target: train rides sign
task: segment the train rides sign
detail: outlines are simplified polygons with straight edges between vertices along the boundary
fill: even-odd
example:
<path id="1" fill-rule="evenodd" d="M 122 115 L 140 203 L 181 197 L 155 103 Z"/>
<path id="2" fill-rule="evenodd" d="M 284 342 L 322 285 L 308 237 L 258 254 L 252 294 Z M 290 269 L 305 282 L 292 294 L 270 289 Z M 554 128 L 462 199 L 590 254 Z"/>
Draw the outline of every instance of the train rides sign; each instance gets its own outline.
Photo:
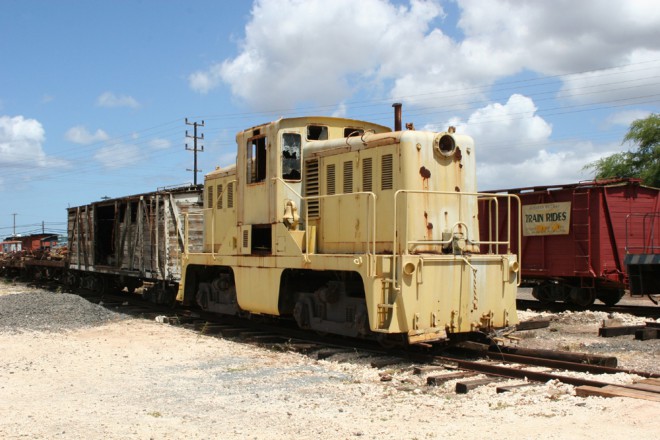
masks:
<path id="1" fill-rule="evenodd" d="M 522 207 L 522 230 L 524 236 L 566 235 L 569 233 L 571 202 L 557 202 L 542 204 L 526 205 Z"/>

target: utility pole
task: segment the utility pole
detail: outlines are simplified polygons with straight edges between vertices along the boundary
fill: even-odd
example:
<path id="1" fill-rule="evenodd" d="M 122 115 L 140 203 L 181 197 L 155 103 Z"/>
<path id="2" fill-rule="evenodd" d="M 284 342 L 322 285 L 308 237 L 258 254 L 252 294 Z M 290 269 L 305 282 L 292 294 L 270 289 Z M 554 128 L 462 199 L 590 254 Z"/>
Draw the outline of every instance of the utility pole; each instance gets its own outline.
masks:
<path id="1" fill-rule="evenodd" d="M 185 120 L 185 124 L 190 125 L 194 127 L 193 135 L 191 137 L 186 129 L 186 138 L 193 138 L 193 146 L 191 149 L 186 142 L 185 149 L 189 151 L 193 151 L 194 155 L 194 167 L 193 171 L 194 175 L 194 185 L 197 186 L 197 175 L 198 171 L 197 160 L 197 155 L 198 151 L 203 153 L 204 149 L 203 145 L 198 148 L 197 140 L 204 140 L 204 135 L 198 136 L 197 131 L 198 127 L 204 127 L 204 120 L 200 123 L 196 122 L 190 123 L 186 117 Z"/>
<path id="2" fill-rule="evenodd" d="M 16 220 L 15 220 L 17 215 L 18 215 L 17 213 L 13 213 L 13 237 L 16 237 Z"/>

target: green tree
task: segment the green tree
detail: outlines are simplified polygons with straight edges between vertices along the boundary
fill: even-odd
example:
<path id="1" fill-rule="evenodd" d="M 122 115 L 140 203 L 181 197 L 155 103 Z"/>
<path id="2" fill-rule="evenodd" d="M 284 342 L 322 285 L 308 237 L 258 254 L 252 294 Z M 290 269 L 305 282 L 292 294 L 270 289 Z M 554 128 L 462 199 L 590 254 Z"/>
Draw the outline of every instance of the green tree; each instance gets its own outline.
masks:
<path id="1" fill-rule="evenodd" d="M 660 114 L 652 114 L 646 118 L 633 121 L 622 143 L 629 142 L 637 145 L 637 149 L 633 151 L 626 151 L 602 158 L 585 166 L 585 169 L 595 169 L 595 178 L 629 177 L 640 178 L 647 185 L 660 188 Z"/>

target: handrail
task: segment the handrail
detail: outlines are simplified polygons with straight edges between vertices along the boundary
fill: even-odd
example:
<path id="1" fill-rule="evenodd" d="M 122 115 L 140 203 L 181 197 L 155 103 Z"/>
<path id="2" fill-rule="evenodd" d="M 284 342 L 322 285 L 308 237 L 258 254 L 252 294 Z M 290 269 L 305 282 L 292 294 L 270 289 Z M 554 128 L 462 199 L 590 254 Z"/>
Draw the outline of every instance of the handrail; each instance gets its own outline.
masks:
<path id="1" fill-rule="evenodd" d="M 301 201 L 308 202 L 312 200 L 317 200 L 341 197 L 360 196 L 367 196 L 369 201 L 367 205 L 368 228 L 367 232 L 366 253 L 369 259 L 369 273 L 371 277 L 375 276 L 376 231 L 376 209 L 375 209 L 377 197 L 375 193 L 371 192 L 357 192 L 328 195 L 310 196 L 305 197 L 301 195 L 290 185 L 282 179 L 274 176 L 271 180 L 280 182 L 297 197 L 299 197 Z M 184 225 L 185 223 L 183 257 L 186 258 L 189 252 L 189 215 L 205 215 L 207 211 L 211 211 L 211 253 L 214 260 L 216 259 L 215 246 L 215 209 L 211 208 L 203 208 L 194 213 L 184 213 Z M 305 250 L 303 253 L 303 257 L 306 262 L 310 262 L 310 234 L 307 232 L 305 236 Z M 309 224 L 309 203 L 305 203 L 304 224 L 306 229 Z M 238 180 L 232 180 L 223 186 L 222 195 L 226 191 L 229 183 L 235 182 Z"/>
<path id="2" fill-rule="evenodd" d="M 365 195 L 372 201 L 367 206 L 371 213 L 371 223 L 367 223 L 369 228 L 367 231 L 367 237 L 371 236 L 371 239 L 366 242 L 367 246 L 366 253 L 370 259 L 369 272 L 370 276 L 375 276 L 376 231 L 376 209 L 375 209 L 377 198 L 376 194 L 372 192 L 356 192 L 327 195 L 309 196 L 303 196 L 299 193 L 285 181 L 279 177 L 273 177 L 272 180 L 279 181 L 301 200 L 305 202 L 305 210 L 304 225 L 306 229 L 309 224 L 309 214 L 308 209 L 310 200 L 319 200 L 328 198 L 358 196 Z M 302 256 L 306 262 L 310 262 L 310 240 L 310 233 L 305 233 L 305 251 Z M 370 216 L 368 211 L 367 216 Z"/>
<path id="3" fill-rule="evenodd" d="M 625 247 L 626 254 L 630 254 L 632 250 L 639 250 L 644 254 L 649 253 L 654 254 L 660 252 L 660 237 L 656 240 L 655 232 L 656 230 L 656 220 L 660 221 L 660 212 L 648 212 L 646 213 L 631 213 L 626 216 L 625 229 L 626 238 Z M 642 245 L 633 246 L 628 244 L 631 237 L 629 232 L 629 228 L 634 219 L 641 219 L 642 230 L 641 235 Z M 649 227 L 647 232 L 647 223 Z M 655 244 L 657 240 L 659 244 Z"/>
<path id="4" fill-rule="evenodd" d="M 408 222 L 406 222 L 406 229 L 403 233 L 403 248 L 400 256 L 397 250 L 398 226 L 398 201 L 400 196 L 404 194 L 431 194 L 458 197 L 473 197 L 479 200 L 486 200 L 489 207 L 495 206 L 495 227 L 493 235 L 492 220 L 493 216 L 489 214 L 488 240 L 481 239 L 475 240 L 470 237 L 467 223 L 460 219 L 453 224 L 451 228 L 452 233 L 459 225 L 464 229 L 465 239 L 467 243 L 474 245 L 488 245 L 491 253 L 493 245 L 497 254 L 498 246 L 507 246 L 507 252 L 511 252 L 512 245 L 511 218 L 512 200 L 517 200 L 518 204 L 517 223 L 518 243 L 521 244 L 521 205 L 519 197 L 514 194 L 498 194 L 470 192 L 413 190 L 397 190 L 394 195 L 394 208 L 392 251 L 392 284 L 395 291 L 400 289 L 397 272 L 397 259 L 404 255 L 409 255 L 409 244 L 434 245 L 448 245 L 454 240 L 454 234 L 446 240 L 408 240 Z M 303 196 L 288 183 L 278 177 L 273 177 L 271 181 L 279 181 L 296 197 L 306 205 L 303 215 L 303 227 L 306 231 L 303 257 L 306 262 L 311 261 L 310 243 L 311 237 L 309 233 L 309 201 L 345 197 L 367 196 L 368 200 L 367 207 L 367 236 L 365 252 L 369 258 L 368 276 L 375 276 L 376 234 L 376 211 L 377 195 L 372 192 L 357 192 L 327 195 Z M 184 258 L 189 254 L 189 215 L 206 215 L 206 211 L 211 211 L 211 250 L 212 258 L 216 259 L 215 246 L 215 210 L 211 208 L 205 208 L 193 213 L 185 213 L 185 235 Z M 507 198 L 507 238 L 500 241 L 499 232 L 499 198 Z M 520 244 L 516 252 L 519 264 L 521 264 Z M 221 195 L 226 191 L 229 185 L 224 185 Z M 361 259 L 355 263 L 361 264 Z M 227 183 L 237 182 L 233 180 Z"/>
<path id="5" fill-rule="evenodd" d="M 507 239 L 502 241 L 499 240 L 499 219 L 496 215 L 496 240 L 471 240 L 467 235 L 468 231 L 467 226 L 463 221 L 459 220 L 451 228 L 452 233 L 456 226 L 460 224 L 464 226 L 466 231 L 466 242 L 476 245 L 485 244 L 498 246 L 507 245 L 507 252 L 511 252 L 511 199 L 518 199 L 518 243 L 521 244 L 521 227 L 520 223 L 521 213 L 521 204 L 518 196 L 514 194 L 498 194 L 471 192 L 439 191 L 417 190 L 397 190 L 394 195 L 394 205 L 393 210 L 394 214 L 392 248 L 392 288 L 396 291 L 400 290 L 397 274 L 397 258 L 399 254 L 397 251 L 397 240 L 399 227 L 397 223 L 398 219 L 398 210 L 397 205 L 399 197 L 403 194 L 432 194 L 459 197 L 476 197 L 478 202 L 479 198 L 492 201 L 498 198 L 507 198 Z M 409 244 L 426 244 L 430 245 L 441 244 L 450 244 L 453 240 L 453 236 L 447 240 L 408 240 L 408 223 L 406 220 L 406 229 L 403 233 L 403 237 L 401 255 L 409 255 Z M 517 255 L 518 263 L 521 264 L 521 246 L 519 245 L 517 251 Z M 520 277 L 518 277 L 518 286 L 520 283 Z M 498 213 L 499 209 L 495 211 Z"/>

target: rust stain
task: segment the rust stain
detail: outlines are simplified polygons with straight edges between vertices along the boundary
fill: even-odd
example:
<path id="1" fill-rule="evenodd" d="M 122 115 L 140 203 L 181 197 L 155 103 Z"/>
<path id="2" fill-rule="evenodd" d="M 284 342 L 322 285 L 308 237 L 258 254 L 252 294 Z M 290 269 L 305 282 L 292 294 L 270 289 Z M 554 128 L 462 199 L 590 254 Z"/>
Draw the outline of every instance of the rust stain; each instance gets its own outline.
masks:
<path id="1" fill-rule="evenodd" d="M 456 146 L 454 156 L 456 160 L 457 160 L 459 164 L 459 168 L 463 168 L 463 164 L 461 163 L 462 157 L 462 153 L 460 149 L 460 147 Z"/>
<path id="2" fill-rule="evenodd" d="M 424 214 L 424 218 L 426 226 L 426 237 L 429 241 L 433 239 L 433 227 L 434 227 L 432 223 L 428 221 L 428 214 L 425 210 Z"/>

